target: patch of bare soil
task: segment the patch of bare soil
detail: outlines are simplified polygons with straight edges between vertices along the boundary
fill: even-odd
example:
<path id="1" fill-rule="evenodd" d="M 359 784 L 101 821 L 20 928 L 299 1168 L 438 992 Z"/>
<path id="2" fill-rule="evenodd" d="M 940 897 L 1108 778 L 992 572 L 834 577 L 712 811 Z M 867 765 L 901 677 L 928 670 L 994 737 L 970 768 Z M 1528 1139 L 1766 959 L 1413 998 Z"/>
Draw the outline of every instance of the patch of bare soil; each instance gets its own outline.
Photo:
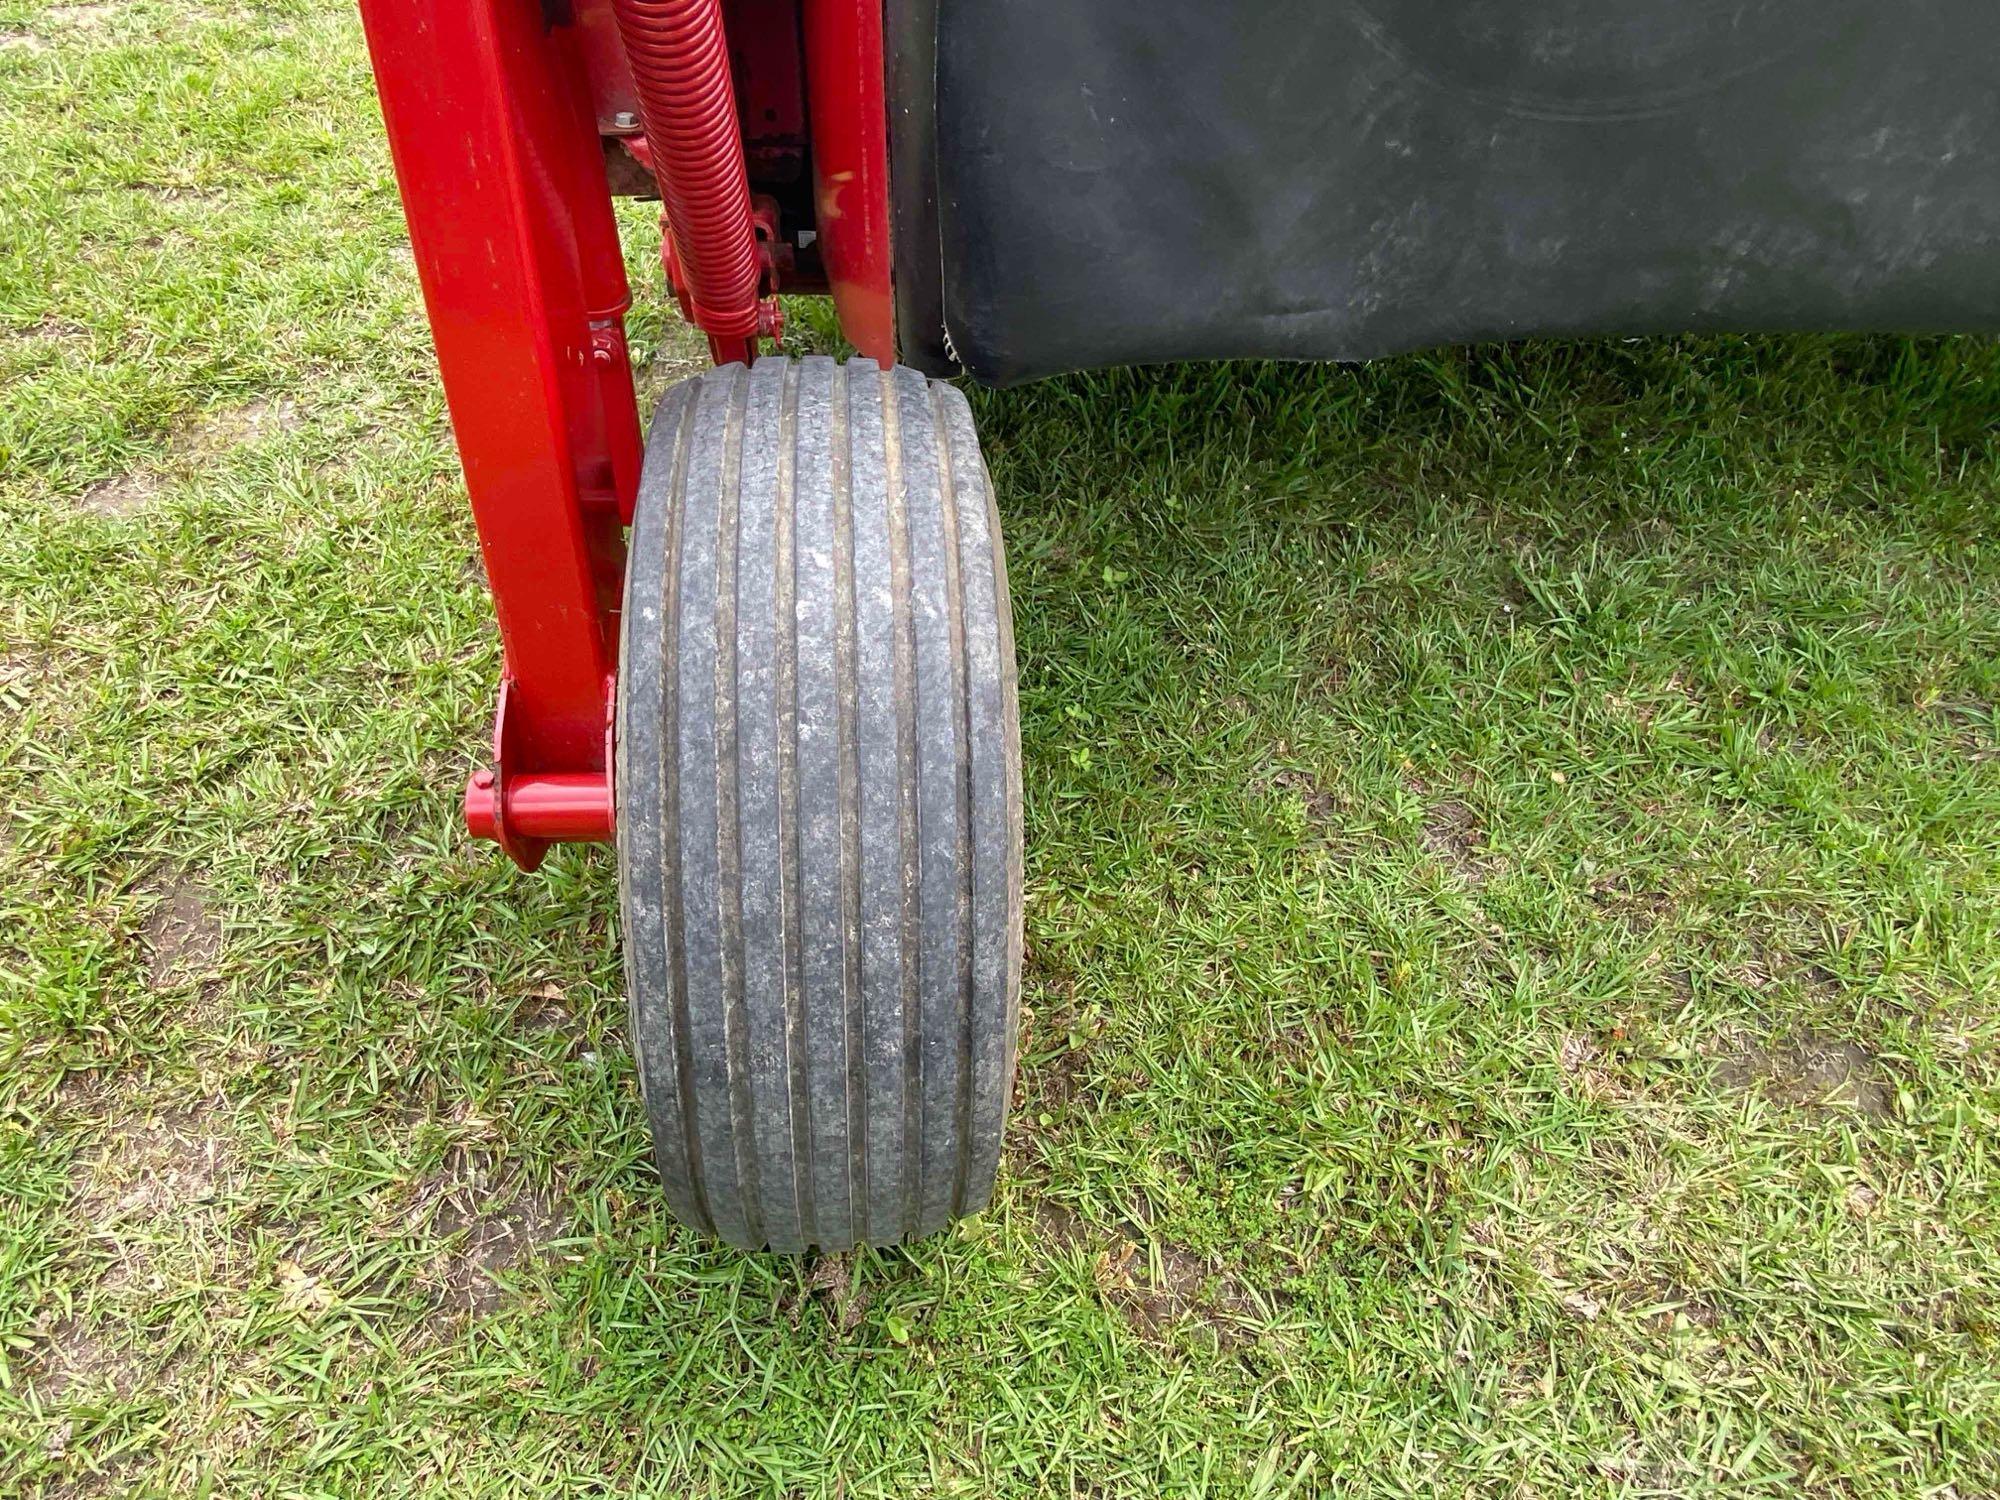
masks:
<path id="1" fill-rule="evenodd" d="M 1663 1329 L 1670 1329 L 1679 1321 L 1704 1329 L 1714 1329 L 1723 1321 L 1724 1305 L 1709 1295 L 1689 1289 L 1673 1279 L 1656 1275 L 1639 1275 L 1618 1289 L 1618 1301 L 1627 1311 L 1644 1313 L 1647 1321 Z"/>
<path id="2" fill-rule="evenodd" d="M 1076 975 L 1064 964 L 1031 945 L 1024 952 L 1019 1057 L 1014 1086 L 1014 1106 L 1020 1118 L 1030 1123 L 1070 1102 L 1086 1086 L 1090 1050 L 1088 1042 L 1101 1026 L 1101 1020 L 1080 1018 L 1075 997 Z"/>
<path id="3" fill-rule="evenodd" d="M 1674 897 L 1667 891 L 1638 883 L 1628 871 L 1612 870 L 1592 878 L 1585 895 L 1606 916 L 1623 918 L 1636 924 L 1652 926 L 1669 919 L 1677 909 Z"/>
<path id="4" fill-rule="evenodd" d="M 1729 1089 L 1744 1090 L 1753 1088 L 1776 1101 L 1797 1107 L 1853 1109 L 1872 1118 L 1886 1119 L 1893 1113 L 1895 1094 L 1891 1082 L 1883 1076 L 1878 1060 L 1859 1044 L 1807 1035 L 1786 1043 L 1766 1043 L 1743 1033 L 1727 1038 L 1715 1055 L 1717 1081 Z"/>
<path id="5" fill-rule="evenodd" d="M 296 402 L 286 398 L 257 398 L 241 406 L 211 413 L 184 434 L 180 441 L 205 451 L 218 452 L 273 436 L 296 431 L 303 420 Z M 171 190 L 185 196 L 193 196 L 195 189 Z"/>
<path id="6" fill-rule="evenodd" d="M 1247 1286 L 1222 1268 L 1180 1246 L 1137 1230 L 1099 1231 L 1060 1205 L 1043 1199 L 1034 1214 L 1043 1238 L 1061 1249 L 1088 1252 L 1099 1293 L 1142 1338 L 1162 1341 L 1174 1325 L 1191 1316 L 1210 1330 L 1221 1345 L 1232 1348 L 1254 1343 L 1265 1310 Z"/>
<path id="7" fill-rule="evenodd" d="M 54 676 L 54 667 L 44 652 L 25 646 L 0 649 L 0 710 L 18 712 L 35 699 Z"/>
<path id="8" fill-rule="evenodd" d="M 126 516 L 142 508 L 159 494 L 166 481 L 162 469 L 184 468 L 239 447 L 298 429 L 304 418 L 296 403 L 286 398 L 259 397 L 237 407 L 207 413 L 173 433 L 161 447 L 156 467 L 138 468 L 89 486 L 78 500 L 81 507 L 108 516 Z M 208 190 L 188 188 L 154 189 L 161 196 L 176 198 L 208 196 Z"/>
<path id="9" fill-rule="evenodd" d="M 175 183 L 137 182 L 128 185 L 128 190 L 144 193 L 148 197 L 167 203 L 213 201 L 226 196 L 221 189 Z"/>
<path id="10" fill-rule="evenodd" d="M 1036 997 L 1034 1002 L 1044 1010 L 1051 1010 L 1061 1003 L 1067 1003 L 1073 994 L 1077 977 L 1072 968 L 1031 943 L 1024 947 L 1023 962 L 1023 993 Z"/>
<path id="11" fill-rule="evenodd" d="M 11 51 L 38 53 L 48 51 L 53 44 L 52 37 L 45 33 L 47 28 L 87 33 L 102 29 L 116 13 L 117 7 L 111 4 L 96 3 L 48 6 L 40 18 L 45 30 L 40 33 L 26 30 L 10 31 L 0 35 L 0 52 Z"/>
<path id="12" fill-rule="evenodd" d="M 105 1261 L 98 1285 L 108 1293 L 155 1290 L 164 1285 L 159 1259 L 164 1229 L 184 1229 L 191 1219 L 219 1213 L 240 1169 L 234 1140 L 217 1100 L 152 1115 L 116 1113 L 123 1107 L 98 1083 L 76 1090 L 107 1123 L 96 1147 L 80 1161 L 72 1177 L 75 1204 L 73 1219 L 92 1255 Z"/>
<path id="13" fill-rule="evenodd" d="M 517 1012 L 517 1020 L 521 1029 L 528 1032 L 557 1032 L 574 1037 L 581 1034 L 583 1028 L 579 1020 L 569 1008 L 566 992 L 555 983 L 545 983 L 527 991 Z"/>
<path id="14" fill-rule="evenodd" d="M 462 1158 L 457 1178 L 440 1186 L 433 1226 L 439 1235 L 459 1241 L 442 1266 L 443 1295 L 439 1309 L 448 1314 L 484 1315 L 498 1307 L 503 1292 L 494 1277 L 528 1263 L 544 1246 L 561 1237 L 566 1227 L 555 1203 L 548 1196 L 518 1181 L 504 1178 L 489 1161 L 475 1154 Z"/>
<path id="15" fill-rule="evenodd" d="M 1487 855 L 1482 822 L 1467 804 L 1454 798 L 1446 798 L 1429 805 L 1423 821 L 1421 838 L 1424 849 L 1466 885 L 1476 887 L 1482 885 L 1495 873 L 1493 863 Z"/>
<path id="16" fill-rule="evenodd" d="M 237 1163 L 231 1141 L 212 1107 L 205 1104 L 192 1109 L 171 1111 L 137 1123 L 113 1123 L 99 1148 L 85 1165 L 79 1183 L 81 1216 L 94 1230 L 103 1231 L 121 1221 L 181 1213 L 222 1196 L 234 1175 Z"/>
<path id="17" fill-rule="evenodd" d="M 146 470 L 136 470 L 93 484 L 82 495 L 79 502 L 84 508 L 103 515 L 116 517 L 130 514 L 142 507 L 156 496 L 161 487 L 160 477 Z"/>
<path id="18" fill-rule="evenodd" d="M 1062 1050 L 1038 1062 L 1023 1059 L 1016 1073 L 1016 1107 L 1025 1120 L 1038 1123 L 1044 1115 L 1053 1116 L 1073 1101 L 1087 1086 L 1087 1051 L 1079 1048 Z"/>
<path id="19" fill-rule="evenodd" d="M 206 973 L 221 953 L 222 922 L 209 910 L 204 889 L 185 872 L 174 876 L 164 888 L 146 924 L 143 935 L 148 954 L 148 982 L 156 989 Z"/>
<path id="20" fill-rule="evenodd" d="M 72 1317 L 56 1323 L 27 1360 L 26 1386 L 45 1403 L 58 1403 L 72 1390 L 84 1392 L 108 1390 L 120 1396 L 128 1394 L 138 1382 L 138 1369 L 130 1354 L 85 1328 L 80 1320 Z"/>
<path id="21" fill-rule="evenodd" d="M 113 1096 L 113 1087 L 105 1069 L 80 1067 L 66 1072 L 58 1083 L 53 1098 L 55 1104 L 65 1119 L 100 1119 L 110 1106 Z"/>
<path id="22" fill-rule="evenodd" d="M 1315 824 L 1325 824 L 1334 818 L 1339 808 L 1339 799 L 1316 775 L 1300 767 L 1280 765 L 1274 768 L 1267 777 L 1267 785 L 1274 790 L 1293 794 L 1299 798 L 1309 819 Z"/>
<path id="23" fill-rule="evenodd" d="M 853 1255 L 848 1253 L 820 1256 L 814 1263 L 805 1283 L 805 1296 L 823 1301 L 829 1323 L 841 1333 L 850 1332 L 862 1322 L 873 1300 L 867 1288 L 856 1285 L 853 1278 Z M 796 1322 L 796 1304 L 792 1314 Z"/>
<path id="24" fill-rule="evenodd" d="M 51 315 L 45 315 L 32 327 L 10 329 L 0 336 L 18 343 L 49 345 L 61 345 L 79 342 L 90 338 L 90 331 L 83 325 Z M 0 50 L 38 50 L 46 45 L 30 35 L 17 34 L 0 34 Z"/>
<path id="25" fill-rule="evenodd" d="M 1599 1058 L 1600 1049 L 1595 1041 L 1581 1033 L 1571 1031 L 1563 1034 L 1558 1044 L 1557 1053 L 1558 1064 L 1564 1073 L 1575 1075 L 1583 1071 Z"/>
<path id="26" fill-rule="evenodd" d="M 50 6 L 44 12 L 45 19 L 77 30 L 88 31 L 102 29 L 117 15 L 120 6 L 110 3 L 75 3 Z"/>

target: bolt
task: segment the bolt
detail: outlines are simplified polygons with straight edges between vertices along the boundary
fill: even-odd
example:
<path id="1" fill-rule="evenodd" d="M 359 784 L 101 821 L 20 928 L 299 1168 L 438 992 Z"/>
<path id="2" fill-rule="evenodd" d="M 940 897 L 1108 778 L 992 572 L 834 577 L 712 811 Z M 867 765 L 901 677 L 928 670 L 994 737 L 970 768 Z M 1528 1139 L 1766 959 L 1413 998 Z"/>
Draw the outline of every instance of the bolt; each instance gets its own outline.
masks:
<path id="1" fill-rule="evenodd" d="M 622 110 L 617 112 L 612 116 L 611 123 L 614 129 L 622 131 L 630 131 L 638 129 L 640 124 L 638 116 L 632 111 Z"/>
<path id="2" fill-rule="evenodd" d="M 495 780 L 492 770 L 480 770 L 473 776 L 473 783 L 475 787 L 483 791 L 492 789 Z"/>

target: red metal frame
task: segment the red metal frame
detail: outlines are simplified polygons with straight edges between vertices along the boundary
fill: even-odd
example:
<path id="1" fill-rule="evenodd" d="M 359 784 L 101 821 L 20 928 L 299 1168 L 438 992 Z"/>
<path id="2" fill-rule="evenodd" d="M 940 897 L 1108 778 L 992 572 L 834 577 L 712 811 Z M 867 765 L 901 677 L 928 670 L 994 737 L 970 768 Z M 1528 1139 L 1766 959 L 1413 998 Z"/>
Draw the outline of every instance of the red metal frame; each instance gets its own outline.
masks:
<path id="1" fill-rule="evenodd" d="M 774 0 L 614 0 L 359 0 L 388 135 L 503 642 L 505 661 L 490 767 L 475 774 L 465 793 L 467 826 L 532 870 L 553 840 L 609 840 L 614 832 L 611 743 L 625 524 L 637 490 L 642 449 L 623 319 L 630 298 L 605 169 L 604 140 L 622 136 L 658 168 L 686 281 L 683 302 L 709 332 L 716 359 L 753 358 L 758 336 L 775 336 L 770 271 L 788 251 L 768 205 L 747 224 L 762 240 L 748 325 L 740 303 L 745 157 L 726 50 L 702 39 L 708 20 L 751 6 L 768 25 Z M 880 0 L 792 0 L 805 6 L 792 31 L 804 39 L 807 100 L 789 113 L 778 99 L 799 77 L 782 54 L 796 39 L 758 36 L 738 57 L 757 77 L 746 91 L 773 127 L 766 150 L 783 157 L 798 117 L 811 123 L 819 249 L 848 336 L 877 359 L 892 359 L 884 86 Z M 703 299 L 702 285 L 726 282 L 729 306 Z M 653 141 L 636 139 L 641 120 L 659 130 Z M 632 67 L 636 17 L 641 66 Z M 735 126 L 716 129 L 718 107 Z"/>
<path id="2" fill-rule="evenodd" d="M 894 361 L 896 349 L 892 295 L 886 90 L 882 0 L 802 0 L 818 239 L 822 261 L 844 333 L 860 352 L 886 365 Z"/>

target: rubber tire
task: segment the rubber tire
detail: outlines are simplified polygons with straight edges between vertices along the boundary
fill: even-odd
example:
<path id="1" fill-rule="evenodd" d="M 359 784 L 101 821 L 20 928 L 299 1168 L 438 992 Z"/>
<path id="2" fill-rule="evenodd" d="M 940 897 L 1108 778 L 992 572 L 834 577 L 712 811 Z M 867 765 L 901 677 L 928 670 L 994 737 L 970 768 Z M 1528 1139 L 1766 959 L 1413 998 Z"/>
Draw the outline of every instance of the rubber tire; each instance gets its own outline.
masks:
<path id="1" fill-rule="evenodd" d="M 909 1240 L 988 1204 L 1015 1067 L 1021 954 L 1022 828 L 1016 684 L 1007 583 L 991 487 L 963 395 L 910 369 L 814 357 L 721 367 L 670 389 L 652 420 L 626 570 L 614 785 L 631 1035 L 666 1199 L 683 1222 L 743 1248 L 835 1250 Z"/>

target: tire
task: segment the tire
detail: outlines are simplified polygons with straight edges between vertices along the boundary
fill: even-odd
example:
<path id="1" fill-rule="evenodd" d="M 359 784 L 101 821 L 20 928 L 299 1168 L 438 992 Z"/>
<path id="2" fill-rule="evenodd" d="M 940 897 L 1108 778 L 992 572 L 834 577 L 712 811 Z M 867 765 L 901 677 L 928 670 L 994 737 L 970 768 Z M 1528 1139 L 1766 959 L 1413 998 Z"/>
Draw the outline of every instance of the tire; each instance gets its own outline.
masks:
<path id="1" fill-rule="evenodd" d="M 666 1199 L 684 1223 L 744 1249 L 831 1250 L 909 1240 L 986 1206 L 992 1193 L 1015 1064 L 1021 954 L 1022 828 L 1016 683 L 1006 576 L 991 488 L 963 395 L 904 367 L 773 358 L 715 369 L 669 390 L 652 420 L 626 570 L 614 785 L 631 1035 Z"/>

